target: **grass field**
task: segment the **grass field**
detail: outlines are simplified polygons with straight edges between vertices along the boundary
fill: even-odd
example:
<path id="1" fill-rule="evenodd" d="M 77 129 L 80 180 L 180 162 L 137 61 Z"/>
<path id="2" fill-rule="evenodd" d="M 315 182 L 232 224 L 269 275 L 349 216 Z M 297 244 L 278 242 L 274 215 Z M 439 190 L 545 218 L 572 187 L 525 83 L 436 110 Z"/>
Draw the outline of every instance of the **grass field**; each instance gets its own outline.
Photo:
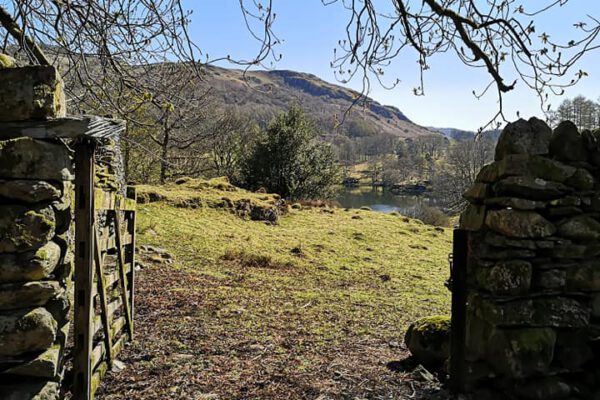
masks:
<path id="1" fill-rule="evenodd" d="M 197 208 L 176 207 L 169 199 L 169 188 L 145 188 L 162 191 L 162 200 L 138 207 L 138 243 L 159 246 L 170 252 L 176 260 L 172 265 L 148 261 L 148 265 L 139 275 L 137 303 L 138 336 L 135 343 L 125 351 L 126 370 L 118 374 L 111 374 L 103 386 L 100 399 L 160 399 L 164 398 L 217 399 L 305 399 L 404 398 L 414 392 L 411 375 L 390 367 L 408 356 L 401 340 L 409 323 L 422 316 L 449 313 L 449 293 L 443 284 L 448 274 L 447 255 L 451 249 L 451 230 L 432 227 L 396 214 L 388 215 L 365 210 L 347 210 L 332 208 L 291 209 L 276 225 L 244 219 L 221 207 L 215 208 L 201 201 L 194 202 Z M 237 190 L 235 196 L 264 202 L 265 195 L 248 193 Z M 186 188 L 171 186 L 171 198 L 180 200 Z M 195 190 L 194 196 L 201 199 L 203 190 Z M 215 188 L 206 189 L 215 199 Z"/>

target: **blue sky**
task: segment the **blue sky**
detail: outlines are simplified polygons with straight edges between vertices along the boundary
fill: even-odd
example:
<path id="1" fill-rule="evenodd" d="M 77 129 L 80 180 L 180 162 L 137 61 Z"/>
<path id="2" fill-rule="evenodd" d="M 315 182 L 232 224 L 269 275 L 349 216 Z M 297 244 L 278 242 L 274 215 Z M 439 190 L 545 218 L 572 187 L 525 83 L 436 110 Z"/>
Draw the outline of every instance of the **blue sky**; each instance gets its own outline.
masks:
<path id="1" fill-rule="evenodd" d="M 497 109 L 497 100 L 493 92 L 479 101 L 472 94 L 472 90 L 480 90 L 490 81 L 485 70 L 466 67 L 451 55 L 439 55 L 430 60 L 431 69 L 425 76 L 426 95 L 422 97 L 413 96 L 412 90 L 418 83 L 418 68 L 414 56 L 405 52 L 384 72 L 388 78 L 401 78 L 401 84 L 390 91 L 373 82 L 369 96 L 382 103 L 396 106 L 415 122 L 426 126 L 451 127 L 474 130 L 478 128 L 492 117 Z M 322 79 L 336 83 L 330 64 L 337 41 L 344 38 L 348 15 L 340 3 L 324 7 L 320 0 L 274 0 L 274 8 L 277 16 L 273 31 L 285 42 L 277 47 L 277 53 L 282 53 L 282 59 L 272 66 L 276 69 L 288 69 L 315 74 Z M 184 4 L 193 10 L 191 29 L 191 37 L 211 59 L 228 55 L 236 59 L 252 59 L 258 49 L 258 44 L 247 31 L 237 0 L 184 0 Z M 574 23 L 585 20 L 586 13 L 600 20 L 600 0 L 570 0 L 567 6 L 555 9 L 536 19 L 537 32 L 548 32 L 554 38 L 573 38 L 575 33 Z M 565 98 L 580 94 L 593 99 L 600 99 L 600 50 L 589 53 L 572 72 L 582 69 L 590 74 L 575 87 L 568 90 L 562 98 L 551 99 L 550 104 L 559 104 Z M 515 90 L 505 95 L 505 113 L 508 119 L 517 119 L 516 112 L 520 111 L 521 116 L 542 116 L 538 98 L 519 81 Z M 360 90 L 360 80 L 356 79 L 345 86 Z M 547 4 L 549 0 L 527 0 L 525 4 Z M 234 67 L 221 62 L 221 66 Z"/>

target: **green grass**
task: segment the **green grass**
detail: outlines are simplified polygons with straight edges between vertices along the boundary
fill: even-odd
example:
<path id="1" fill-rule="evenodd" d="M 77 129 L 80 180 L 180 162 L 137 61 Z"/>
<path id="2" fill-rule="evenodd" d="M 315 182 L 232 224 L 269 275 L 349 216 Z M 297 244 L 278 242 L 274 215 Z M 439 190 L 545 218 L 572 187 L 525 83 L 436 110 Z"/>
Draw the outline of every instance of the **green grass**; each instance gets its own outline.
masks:
<path id="1" fill-rule="evenodd" d="M 351 338 L 369 338 L 381 340 L 400 340 L 410 322 L 427 315 L 449 313 L 449 293 L 442 284 L 448 277 L 447 255 L 451 250 L 451 231 L 425 225 L 418 221 L 399 216 L 361 210 L 324 209 L 294 210 L 280 217 L 277 225 L 243 219 L 218 207 L 182 208 L 186 196 L 208 199 L 207 204 L 223 196 L 251 197 L 269 203 L 273 197 L 241 191 L 219 193 L 214 187 L 181 190 L 175 184 L 168 187 L 150 188 L 169 200 L 140 205 L 138 209 L 139 243 L 157 245 L 168 249 L 176 258 L 175 268 L 183 269 L 201 278 L 204 283 L 201 287 L 182 286 L 180 290 L 201 292 L 206 306 L 213 310 L 212 318 L 219 322 L 213 327 L 215 336 L 222 330 L 235 329 L 250 341 L 267 342 L 277 335 L 289 334 L 312 346 L 343 342 Z"/>

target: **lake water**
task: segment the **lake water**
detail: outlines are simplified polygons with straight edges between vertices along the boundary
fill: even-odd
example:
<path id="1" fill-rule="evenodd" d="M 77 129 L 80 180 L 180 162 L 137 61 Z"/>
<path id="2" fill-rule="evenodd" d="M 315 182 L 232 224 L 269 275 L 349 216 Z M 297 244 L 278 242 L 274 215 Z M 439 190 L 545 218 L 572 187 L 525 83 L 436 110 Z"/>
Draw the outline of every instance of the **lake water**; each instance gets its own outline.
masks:
<path id="1" fill-rule="evenodd" d="M 418 206 L 425 205 L 434 205 L 434 200 L 423 196 L 405 195 L 395 195 L 380 188 L 376 189 L 364 188 L 341 188 L 335 200 L 344 208 L 358 208 L 366 206 L 375 211 L 387 213 L 396 211 L 403 215 L 410 216 L 414 215 L 415 210 Z"/>

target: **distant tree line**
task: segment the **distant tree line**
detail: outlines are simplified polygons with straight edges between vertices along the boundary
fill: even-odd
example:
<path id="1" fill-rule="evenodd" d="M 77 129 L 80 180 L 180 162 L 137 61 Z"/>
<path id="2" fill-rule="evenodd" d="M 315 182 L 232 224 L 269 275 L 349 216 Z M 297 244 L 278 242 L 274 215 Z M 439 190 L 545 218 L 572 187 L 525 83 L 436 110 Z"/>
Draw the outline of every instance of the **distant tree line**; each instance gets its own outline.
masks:
<path id="1" fill-rule="evenodd" d="M 549 118 L 551 124 L 556 125 L 562 121 L 569 120 L 575 124 L 581 130 L 592 130 L 600 128 L 600 99 L 597 101 L 590 100 L 583 96 L 580 95 L 572 99 L 566 99 L 554 110 L 550 113 Z"/>

